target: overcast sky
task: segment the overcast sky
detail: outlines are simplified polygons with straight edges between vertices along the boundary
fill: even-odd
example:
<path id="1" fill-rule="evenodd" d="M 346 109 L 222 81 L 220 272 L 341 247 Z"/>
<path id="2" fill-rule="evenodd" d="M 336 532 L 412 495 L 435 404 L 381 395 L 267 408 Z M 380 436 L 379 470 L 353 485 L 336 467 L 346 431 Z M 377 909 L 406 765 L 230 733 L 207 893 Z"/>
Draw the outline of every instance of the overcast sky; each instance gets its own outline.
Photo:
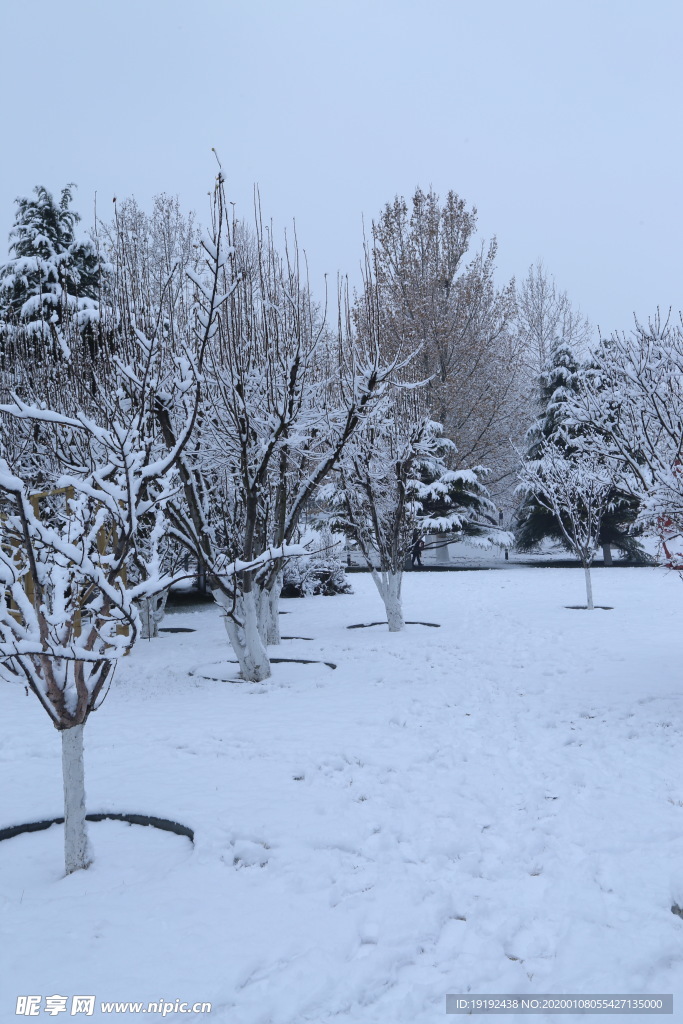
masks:
<path id="1" fill-rule="evenodd" d="M 248 213 L 252 184 L 259 182 L 264 210 L 283 226 L 295 217 L 300 240 L 307 250 L 315 288 L 321 289 L 323 272 L 358 274 L 364 215 L 369 222 L 396 193 L 408 196 L 418 183 L 443 193 L 452 188 L 478 209 L 481 237 L 498 236 L 500 281 L 523 274 L 539 257 L 590 319 L 605 331 L 630 326 L 633 311 L 646 318 L 657 306 L 683 308 L 680 250 L 683 238 L 681 144 L 683 4 L 680 0 L 187 0 L 28 0 L 1 3 L 2 159 L 0 163 L 0 259 L 4 258 L 15 198 L 39 183 L 56 192 L 69 180 L 78 183 L 77 208 L 90 223 L 96 190 L 99 215 L 109 217 L 112 197 L 133 194 L 145 205 L 156 192 L 178 193 L 183 204 L 204 216 L 215 171 L 212 146 L 220 153 L 231 197 Z"/>

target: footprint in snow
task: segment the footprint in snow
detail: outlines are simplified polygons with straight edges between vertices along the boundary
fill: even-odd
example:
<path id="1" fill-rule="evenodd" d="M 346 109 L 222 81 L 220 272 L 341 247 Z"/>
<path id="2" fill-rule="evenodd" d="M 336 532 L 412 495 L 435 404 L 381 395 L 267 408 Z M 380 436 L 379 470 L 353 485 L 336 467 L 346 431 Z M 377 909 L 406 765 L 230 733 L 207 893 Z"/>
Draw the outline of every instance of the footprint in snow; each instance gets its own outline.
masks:
<path id="1" fill-rule="evenodd" d="M 226 863 L 230 863 L 237 869 L 253 867 L 265 867 L 269 860 L 269 848 L 267 844 L 244 839 L 240 839 L 233 842 L 231 851 L 220 858 Z"/>

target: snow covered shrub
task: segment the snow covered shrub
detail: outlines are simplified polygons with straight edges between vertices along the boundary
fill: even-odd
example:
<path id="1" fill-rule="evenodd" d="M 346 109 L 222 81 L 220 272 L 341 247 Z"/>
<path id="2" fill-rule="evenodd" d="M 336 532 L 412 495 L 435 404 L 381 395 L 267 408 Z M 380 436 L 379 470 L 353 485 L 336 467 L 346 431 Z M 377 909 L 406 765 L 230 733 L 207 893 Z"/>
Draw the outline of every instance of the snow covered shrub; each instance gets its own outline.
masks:
<path id="1" fill-rule="evenodd" d="M 331 560 L 327 562 L 323 560 L 319 562 L 313 562 L 312 567 L 314 582 L 313 594 L 319 594 L 323 596 L 332 596 L 340 594 L 353 594 L 353 589 L 346 575 L 344 567 L 338 560 Z"/>
<path id="2" fill-rule="evenodd" d="M 343 540 L 341 536 L 332 534 L 328 529 L 319 532 L 311 531 L 307 536 L 307 544 L 314 549 L 314 553 L 289 560 L 284 567 L 281 596 L 287 598 L 314 596 L 332 596 L 340 594 L 352 594 L 353 590 L 345 572 L 344 564 L 339 554 Z"/>

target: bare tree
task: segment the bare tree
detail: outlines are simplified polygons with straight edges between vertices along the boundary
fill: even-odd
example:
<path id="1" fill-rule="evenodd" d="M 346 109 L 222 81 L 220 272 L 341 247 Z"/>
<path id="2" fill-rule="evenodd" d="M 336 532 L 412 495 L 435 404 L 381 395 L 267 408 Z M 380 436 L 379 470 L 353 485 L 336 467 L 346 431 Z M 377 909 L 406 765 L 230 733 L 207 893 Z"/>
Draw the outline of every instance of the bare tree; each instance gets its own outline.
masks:
<path id="1" fill-rule="evenodd" d="M 443 435 L 443 427 L 429 417 L 427 381 L 410 380 L 416 358 L 403 366 L 402 381 L 384 396 L 345 448 L 333 483 L 321 495 L 333 507 L 333 522 L 356 539 L 385 606 L 389 630 L 395 632 L 404 628 L 401 596 L 403 573 L 408 553 L 420 531 L 448 533 L 453 540 L 464 532 L 466 523 L 475 532 L 488 532 L 495 521 L 495 510 L 479 477 L 481 470 L 449 470 L 445 460 L 454 453 L 455 444 Z M 376 351 L 394 347 L 393 338 L 386 345 L 383 293 L 368 257 L 363 291 L 353 309 L 353 323 L 360 336 L 367 338 Z"/>
<path id="2" fill-rule="evenodd" d="M 205 380 L 201 410 L 192 442 L 178 462 L 183 492 L 169 507 L 172 538 L 203 562 L 214 598 L 221 607 L 229 638 L 244 678 L 260 682 L 271 675 L 267 644 L 278 641 L 277 603 L 284 560 L 303 552 L 295 540 L 300 516 L 317 487 L 338 461 L 345 445 L 388 386 L 400 365 L 398 357 L 382 362 L 380 354 L 341 326 L 338 338 L 326 329 L 323 314 L 310 299 L 296 242 L 277 250 L 271 229 L 263 224 L 257 202 L 254 231 L 250 232 L 228 210 L 223 179 L 219 173 L 214 194 L 210 230 L 202 237 L 199 262 L 187 271 L 194 284 L 194 346 L 207 346 L 200 367 Z M 176 429 L 171 416 L 159 409 L 159 424 L 167 445 L 175 444 Z"/>
<path id="3" fill-rule="evenodd" d="M 336 487 L 324 494 L 336 509 L 334 524 L 356 539 L 385 607 L 389 631 L 396 632 L 404 628 L 401 593 L 406 559 L 418 536 L 424 532 L 448 534 L 452 541 L 477 519 L 481 532 L 495 530 L 493 515 L 487 523 L 482 506 L 494 511 L 476 472 L 448 471 L 443 458 L 454 445 L 443 436 L 441 425 L 430 420 L 414 393 L 398 392 L 367 421 L 346 450 L 340 463 Z"/>
<path id="4" fill-rule="evenodd" d="M 579 310 L 573 306 L 566 292 L 559 290 L 554 279 L 540 262 L 529 268 L 528 274 L 517 291 L 517 328 L 523 342 L 525 355 L 524 364 L 530 387 L 534 388 L 537 380 L 548 368 L 554 351 L 561 348 L 574 352 L 578 358 L 585 356 L 593 331 L 592 326 Z M 533 399 L 534 406 L 540 399 L 536 394 Z"/>
<path id="5" fill-rule="evenodd" d="M 549 440 L 541 442 L 538 459 L 522 461 L 520 472 L 520 490 L 527 495 L 533 495 L 537 504 L 555 516 L 566 542 L 579 558 L 584 569 L 588 610 L 594 608 L 590 569 L 598 542 L 602 520 L 609 507 L 611 493 L 614 487 L 614 475 L 603 461 L 586 453 L 572 452 Z"/>
<path id="6" fill-rule="evenodd" d="M 165 532 L 164 510 L 174 490 L 174 466 L 192 434 L 198 409 L 199 383 L 194 363 L 186 360 L 184 376 L 163 373 L 163 338 L 158 330 L 148 337 L 130 322 L 121 322 L 116 355 L 107 352 L 93 361 L 74 330 L 69 344 L 70 358 L 42 364 L 32 375 L 30 393 L 10 393 L 10 401 L 0 407 L 4 422 L 0 458 L 0 500 L 3 515 L 0 554 L 0 647 L 5 671 L 23 678 L 61 733 L 65 812 L 65 863 L 67 873 L 88 866 L 83 755 L 83 729 L 88 717 L 102 700 L 118 659 L 134 645 L 141 624 L 135 602 L 162 590 L 172 581 L 161 573 L 158 544 Z M 175 409 L 180 426 L 174 445 L 165 450 L 160 444 L 153 410 L 159 405 Z M 132 586 L 127 580 L 125 568 L 132 557 L 142 569 L 142 581 Z M 144 552 L 135 546 L 141 521 L 153 523 Z"/>
<path id="7" fill-rule="evenodd" d="M 676 561 L 672 554 L 683 536 L 683 325 L 665 321 L 658 314 L 646 325 L 637 322 L 631 334 L 616 334 L 602 341 L 593 357 L 591 369 L 583 376 L 583 386 L 572 402 L 572 416 L 586 431 L 584 446 L 611 465 L 620 488 L 640 502 L 639 523 L 659 534 L 663 544 L 665 557 L 671 565 Z"/>

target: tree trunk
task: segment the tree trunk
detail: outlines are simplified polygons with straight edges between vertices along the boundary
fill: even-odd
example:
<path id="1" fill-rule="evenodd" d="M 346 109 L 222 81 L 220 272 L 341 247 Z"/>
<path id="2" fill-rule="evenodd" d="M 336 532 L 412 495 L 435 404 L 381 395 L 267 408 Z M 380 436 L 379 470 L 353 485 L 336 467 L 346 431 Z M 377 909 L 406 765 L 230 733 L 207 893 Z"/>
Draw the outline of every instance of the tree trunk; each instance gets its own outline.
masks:
<path id="1" fill-rule="evenodd" d="M 442 564 L 447 565 L 451 564 L 449 546 L 444 544 L 442 535 L 437 534 L 428 536 L 429 543 L 437 545 L 431 550 L 436 564 Z"/>
<path id="2" fill-rule="evenodd" d="M 611 544 L 607 543 L 602 545 L 603 561 L 604 565 L 609 566 L 613 566 L 613 560 L 612 555 Z"/>
<path id="3" fill-rule="evenodd" d="M 279 645 L 281 641 L 279 622 L 279 598 L 282 587 L 282 576 L 279 574 L 271 590 L 256 589 L 256 599 L 258 612 L 259 630 L 264 645 Z"/>
<path id="4" fill-rule="evenodd" d="M 245 681 L 260 682 L 271 676 L 271 667 L 267 652 L 259 631 L 259 618 L 255 591 L 250 591 L 237 598 L 235 610 L 236 617 L 240 620 L 240 625 L 226 613 L 224 620 L 230 642 L 240 667 L 241 676 Z M 219 591 L 214 591 L 214 598 L 221 607 L 227 610 L 232 607 L 232 603 L 226 595 Z"/>
<path id="5" fill-rule="evenodd" d="M 389 631 L 394 632 L 402 631 L 405 627 L 402 608 L 401 589 L 403 572 L 385 572 L 381 574 L 373 570 L 372 575 L 383 601 L 386 612 Z"/>
<path id="6" fill-rule="evenodd" d="M 62 747 L 62 762 L 64 797 L 64 842 L 66 875 L 88 867 L 91 861 L 86 822 L 83 747 L 83 723 L 61 731 Z"/>
<path id="7" fill-rule="evenodd" d="M 141 627 L 141 639 L 149 639 L 158 637 L 160 624 L 164 617 L 166 604 L 168 596 L 168 591 L 167 590 L 148 598 L 143 598 L 140 607 Z"/>
<path id="8" fill-rule="evenodd" d="M 584 567 L 587 601 L 587 607 L 590 611 L 594 609 L 591 574 L 590 569 L 590 565 L 586 563 Z"/>

